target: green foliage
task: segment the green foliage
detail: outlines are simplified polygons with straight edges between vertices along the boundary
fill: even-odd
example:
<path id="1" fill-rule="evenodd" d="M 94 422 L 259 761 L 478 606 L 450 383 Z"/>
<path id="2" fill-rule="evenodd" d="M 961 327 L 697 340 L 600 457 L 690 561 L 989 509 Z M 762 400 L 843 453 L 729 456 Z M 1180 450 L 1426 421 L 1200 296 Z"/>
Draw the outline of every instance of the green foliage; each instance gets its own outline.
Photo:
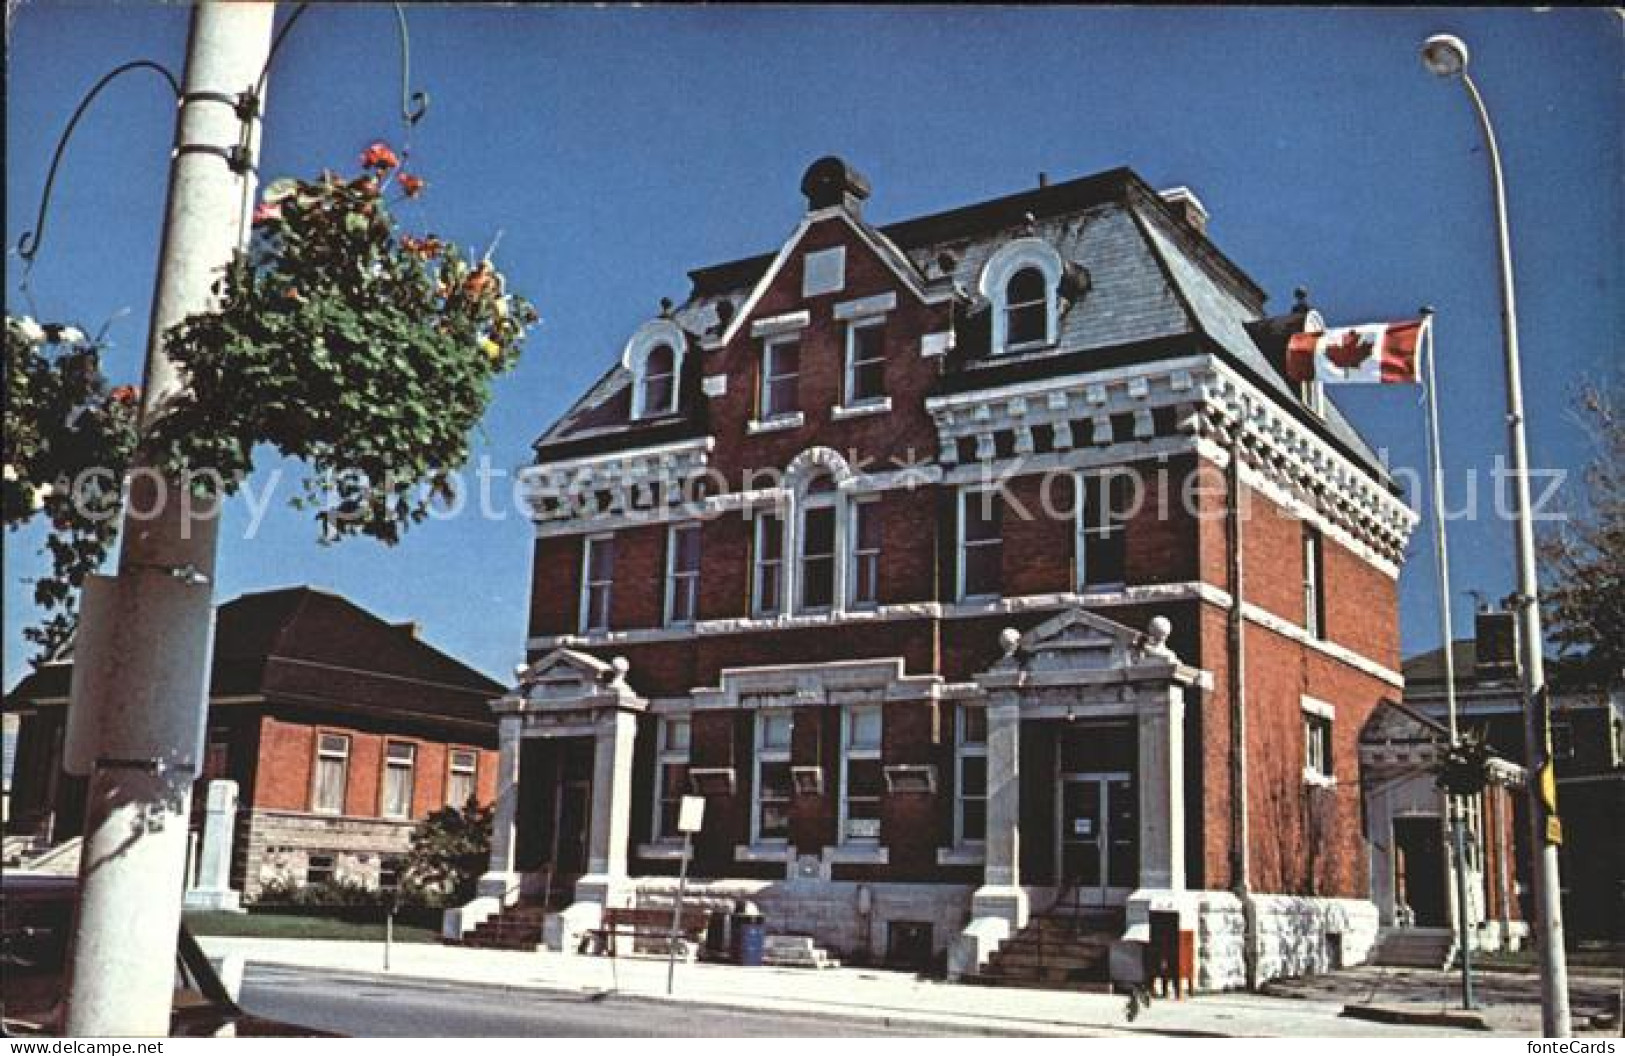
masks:
<path id="1" fill-rule="evenodd" d="M 289 878 L 276 878 L 263 885 L 254 904 L 262 906 L 295 906 L 316 908 L 329 907 L 374 907 L 382 909 L 394 905 L 402 907 L 437 905 L 437 901 L 428 893 L 405 883 L 398 892 L 341 879 L 314 884 L 300 884 Z"/>
<path id="2" fill-rule="evenodd" d="M 473 897 L 478 877 L 488 869 L 492 821 L 492 810 L 471 800 L 462 810 L 448 806 L 431 814 L 420 823 L 412 834 L 405 875 L 411 887 L 440 895 L 444 904 L 457 905 L 465 903 Z"/>
<path id="3" fill-rule="evenodd" d="M 1489 782 L 1489 764 L 1492 753 L 1485 737 L 1478 731 L 1462 731 L 1455 745 L 1447 745 L 1442 756 L 1434 768 L 1435 784 L 1449 795 L 1470 796 L 1481 792 Z"/>
<path id="4" fill-rule="evenodd" d="M 16 529 L 39 515 L 49 520 L 52 528 L 45 545 L 51 559 L 51 573 L 35 581 L 34 599 L 46 613 L 41 625 L 25 629 L 25 636 L 39 647 L 38 660 L 50 657 L 67 642 L 76 624 L 78 592 L 86 577 L 99 567 L 116 538 L 123 477 L 135 447 L 138 393 L 128 386 L 110 387 L 100 370 L 101 345 L 73 327 L 39 324 L 27 317 L 8 317 L 5 336 L 6 412 L 4 422 L 4 473 L 0 496 L 6 528 Z"/>

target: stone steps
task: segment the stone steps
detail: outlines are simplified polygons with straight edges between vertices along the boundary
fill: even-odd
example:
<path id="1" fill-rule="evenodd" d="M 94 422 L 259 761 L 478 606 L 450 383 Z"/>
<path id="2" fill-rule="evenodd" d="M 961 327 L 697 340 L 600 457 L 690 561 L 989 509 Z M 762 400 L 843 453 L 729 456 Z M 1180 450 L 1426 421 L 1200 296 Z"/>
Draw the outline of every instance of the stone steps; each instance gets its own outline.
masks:
<path id="1" fill-rule="evenodd" d="M 1371 959 L 1372 963 L 1379 966 L 1440 969 L 1449 967 L 1454 958 L 1455 950 L 1454 936 L 1446 929 L 1427 928 L 1423 929 L 1386 929 L 1381 934 Z"/>
<path id="2" fill-rule="evenodd" d="M 841 966 L 839 960 L 830 956 L 828 952 L 817 946 L 811 937 L 791 935 L 768 935 L 764 939 L 763 965 L 774 967 L 799 967 L 815 969 L 834 968 Z"/>
<path id="3" fill-rule="evenodd" d="M 981 972 L 964 980 L 974 985 L 1091 991 L 1109 991 L 1109 957 L 1111 944 L 1122 932 L 1123 922 L 1120 912 L 1052 913 L 1032 918 L 1027 926 L 996 949 Z"/>
<path id="4" fill-rule="evenodd" d="M 521 901 L 482 921 L 470 932 L 455 942 L 444 940 L 449 944 L 480 948 L 533 951 L 542 944 L 544 921 L 550 910 L 536 901 Z"/>

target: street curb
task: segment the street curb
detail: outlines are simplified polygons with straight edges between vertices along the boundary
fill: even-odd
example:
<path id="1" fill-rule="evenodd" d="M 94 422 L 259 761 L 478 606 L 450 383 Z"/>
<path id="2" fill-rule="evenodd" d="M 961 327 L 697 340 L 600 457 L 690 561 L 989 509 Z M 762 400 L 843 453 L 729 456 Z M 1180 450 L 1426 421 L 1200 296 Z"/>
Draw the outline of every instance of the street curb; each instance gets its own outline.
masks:
<path id="1" fill-rule="evenodd" d="M 1346 1018 L 1351 1018 L 1391 1024 L 1432 1026 L 1483 1031 L 1489 1032 L 1492 1028 L 1479 1013 L 1463 1010 L 1427 1009 L 1388 1005 L 1351 1004 L 1344 1006 L 1341 1015 Z"/>
<path id="2" fill-rule="evenodd" d="M 985 1021 L 967 1020 L 962 1013 L 943 1013 L 938 1016 L 904 1012 L 861 1005 L 843 1006 L 840 1012 L 823 1005 L 811 1007 L 795 1004 L 769 1006 L 712 999 L 691 999 L 680 996 L 544 983 L 525 984 L 476 982 L 439 977 L 333 968 L 296 962 L 247 957 L 248 965 L 321 972 L 334 980 L 373 984 L 384 981 L 414 985 L 429 989 L 475 986 L 495 992 L 520 994 L 538 991 L 577 995 L 590 999 L 616 996 L 630 999 L 655 1001 L 703 1009 L 792 1012 L 812 1018 L 846 1021 L 859 1018 L 891 1026 L 949 1026 L 988 1036 L 1074 1037 L 1087 1036 L 1084 1031 L 1105 1031 L 1138 1035 L 1196 1038 L 1223 1038 L 1237 1035 L 1179 1027 L 1154 1028 L 1125 1024 L 1083 1023 L 1023 1018 L 999 1018 L 993 1026 Z"/>

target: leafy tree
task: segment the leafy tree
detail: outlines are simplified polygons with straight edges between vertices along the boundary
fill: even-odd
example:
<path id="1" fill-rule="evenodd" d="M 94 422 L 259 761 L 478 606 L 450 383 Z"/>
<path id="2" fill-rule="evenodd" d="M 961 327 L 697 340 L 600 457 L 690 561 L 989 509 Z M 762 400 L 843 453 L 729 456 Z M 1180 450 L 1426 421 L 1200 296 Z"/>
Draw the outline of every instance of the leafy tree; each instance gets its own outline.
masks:
<path id="1" fill-rule="evenodd" d="M 1559 525 L 1543 534 L 1538 547 L 1543 566 L 1542 598 L 1548 636 L 1556 643 L 1568 674 L 1584 684 L 1597 685 L 1616 682 L 1625 668 L 1625 410 L 1619 378 L 1610 383 L 1584 385 L 1575 402 L 1598 451 L 1595 458 L 1583 471 L 1584 497 Z"/>
<path id="2" fill-rule="evenodd" d="M 461 810 L 449 806 L 431 814 L 420 823 L 412 834 L 405 875 L 406 885 L 429 896 L 438 894 L 445 903 L 462 905 L 473 897 L 478 877 L 488 869 L 493 810 L 471 800 Z"/>

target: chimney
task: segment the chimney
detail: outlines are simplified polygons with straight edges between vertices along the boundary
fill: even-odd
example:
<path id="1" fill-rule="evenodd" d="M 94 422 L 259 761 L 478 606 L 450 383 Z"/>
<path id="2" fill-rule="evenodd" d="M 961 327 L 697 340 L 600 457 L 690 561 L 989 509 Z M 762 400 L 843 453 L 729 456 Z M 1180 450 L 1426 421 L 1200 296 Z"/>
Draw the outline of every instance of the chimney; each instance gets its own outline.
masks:
<path id="1" fill-rule="evenodd" d="M 1512 680 L 1518 677 L 1519 667 L 1517 622 L 1513 611 L 1480 611 L 1475 614 L 1475 676 L 1482 680 Z"/>
<path id="2" fill-rule="evenodd" d="M 1169 205 L 1185 224 L 1198 233 L 1205 235 L 1209 214 L 1198 198 L 1188 187 L 1180 186 L 1159 192 L 1160 197 Z"/>
<path id="3" fill-rule="evenodd" d="M 408 621 L 394 624 L 393 626 L 398 630 L 404 631 L 414 639 L 418 638 L 420 630 L 420 623 L 416 621 Z"/>
<path id="4" fill-rule="evenodd" d="M 801 183 L 801 190 L 808 200 L 808 212 L 839 206 L 855 218 L 861 215 L 861 203 L 871 195 L 870 183 L 859 172 L 837 156 L 827 156 L 814 162 L 806 171 Z"/>

